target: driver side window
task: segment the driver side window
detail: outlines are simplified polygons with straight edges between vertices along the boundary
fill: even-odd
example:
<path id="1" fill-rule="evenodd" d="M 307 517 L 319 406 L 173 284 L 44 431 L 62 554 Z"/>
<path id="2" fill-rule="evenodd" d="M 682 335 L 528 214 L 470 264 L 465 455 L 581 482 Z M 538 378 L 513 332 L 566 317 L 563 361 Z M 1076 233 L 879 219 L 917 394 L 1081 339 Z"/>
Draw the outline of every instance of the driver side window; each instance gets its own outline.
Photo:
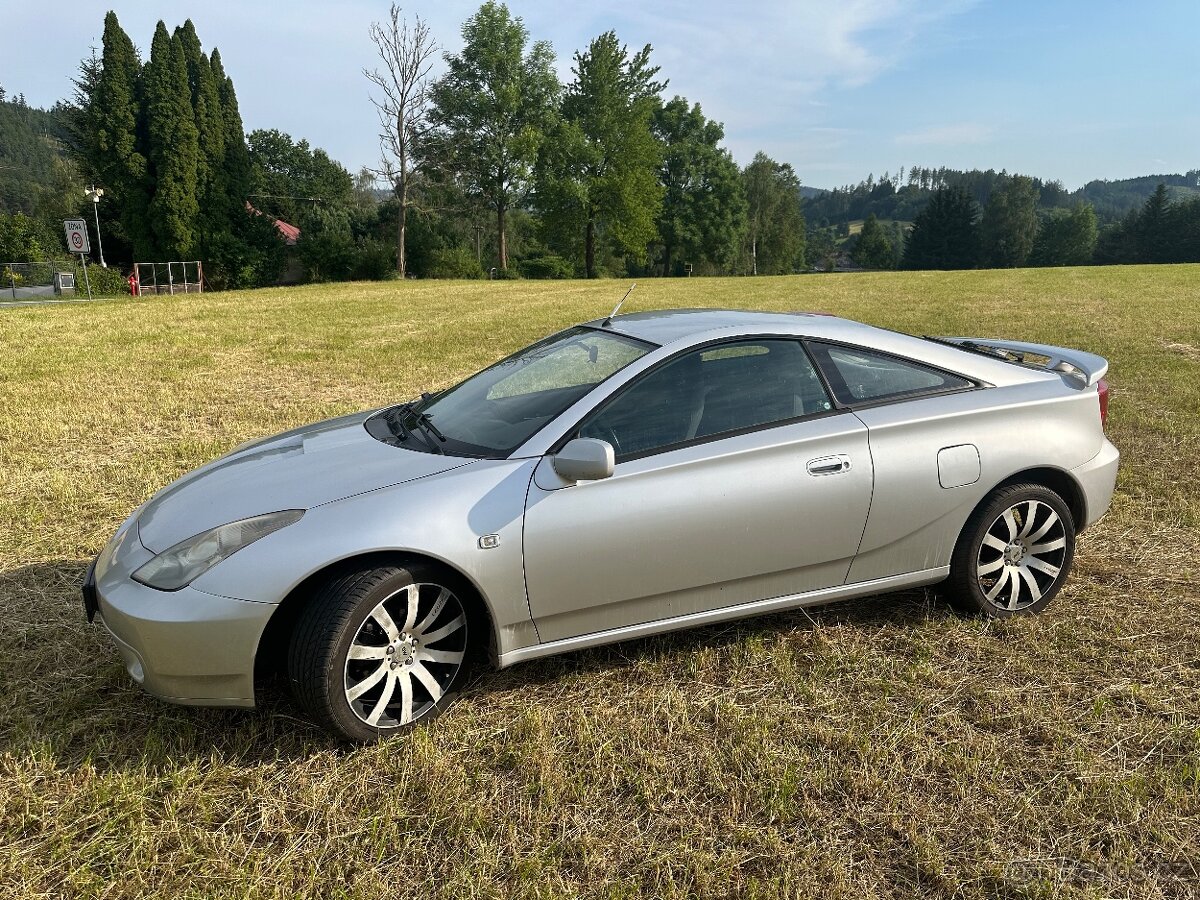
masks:
<path id="1" fill-rule="evenodd" d="M 649 372 L 585 421 L 577 435 L 608 441 L 613 446 L 619 461 L 698 441 L 832 410 L 831 402 L 805 350 L 797 340 L 758 340 L 733 342 L 690 351 Z"/>

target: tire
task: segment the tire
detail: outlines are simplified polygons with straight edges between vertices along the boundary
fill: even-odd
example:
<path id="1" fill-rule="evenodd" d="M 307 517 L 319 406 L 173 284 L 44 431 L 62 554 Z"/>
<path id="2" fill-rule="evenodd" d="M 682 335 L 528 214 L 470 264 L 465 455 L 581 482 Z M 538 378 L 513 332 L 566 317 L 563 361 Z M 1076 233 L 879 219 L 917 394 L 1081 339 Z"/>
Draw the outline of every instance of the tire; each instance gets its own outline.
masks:
<path id="1" fill-rule="evenodd" d="M 998 488 L 976 510 L 965 525 L 954 552 L 945 591 L 953 604 L 965 612 L 996 618 L 1034 614 L 1043 610 L 1060 590 L 1070 571 L 1075 552 L 1076 528 L 1068 506 L 1058 494 L 1042 485 L 1027 483 Z"/>
<path id="2" fill-rule="evenodd" d="M 427 564 L 359 569 L 333 577 L 318 590 L 299 617 L 290 637 L 287 666 L 289 680 L 297 702 L 314 720 L 339 737 L 358 743 L 373 742 L 432 720 L 450 704 L 466 680 L 479 655 L 480 630 L 470 614 L 469 589 L 445 571 Z"/>

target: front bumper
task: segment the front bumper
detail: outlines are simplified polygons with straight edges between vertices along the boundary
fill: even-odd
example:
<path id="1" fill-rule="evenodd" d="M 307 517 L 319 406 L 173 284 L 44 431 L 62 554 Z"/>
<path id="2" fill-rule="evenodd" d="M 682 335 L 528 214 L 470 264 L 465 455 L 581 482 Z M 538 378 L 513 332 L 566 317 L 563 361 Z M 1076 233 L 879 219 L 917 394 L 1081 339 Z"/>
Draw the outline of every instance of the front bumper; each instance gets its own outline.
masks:
<path id="1" fill-rule="evenodd" d="M 88 570 L 83 587 L 84 606 L 90 618 L 98 616 L 110 634 L 130 676 L 148 692 L 161 699 L 186 705 L 249 707 L 254 705 L 254 661 L 259 641 L 275 605 L 221 597 L 189 587 L 175 592 L 162 592 L 133 581 L 129 575 L 154 555 L 140 544 L 132 517 L 121 529 Z"/>

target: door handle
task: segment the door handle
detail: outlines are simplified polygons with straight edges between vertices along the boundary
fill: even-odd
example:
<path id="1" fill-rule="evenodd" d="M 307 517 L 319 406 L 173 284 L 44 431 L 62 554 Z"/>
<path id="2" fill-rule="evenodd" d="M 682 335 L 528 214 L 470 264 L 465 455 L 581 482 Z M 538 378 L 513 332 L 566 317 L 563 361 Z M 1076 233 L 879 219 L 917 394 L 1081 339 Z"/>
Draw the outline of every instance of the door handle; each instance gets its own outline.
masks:
<path id="1" fill-rule="evenodd" d="M 809 474 L 815 476 L 829 475 L 842 473 L 850 470 L 851 462 L 848 456 L 843 453 L 831 456 L 821 457 L 809 461 L 806 467 Z"/>

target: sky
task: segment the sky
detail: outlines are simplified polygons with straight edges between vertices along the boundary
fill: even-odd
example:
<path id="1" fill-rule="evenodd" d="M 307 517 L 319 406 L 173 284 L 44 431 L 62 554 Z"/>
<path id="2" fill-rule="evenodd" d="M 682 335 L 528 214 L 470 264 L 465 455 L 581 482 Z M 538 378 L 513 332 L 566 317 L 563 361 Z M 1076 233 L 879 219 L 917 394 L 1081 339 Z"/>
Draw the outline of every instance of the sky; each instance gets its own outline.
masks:
<path id="1" fill-rule="evenodd" d="M 1200 0 L 839 0 L 768 0 L 735 4 L 727 0 L 600 0 L 585 4 L 511 0 L 509 10 L 522 18 L 532 37 L 552 42 L 561 78 L 570 80 L 573 53 L 610 28 L 633 50 L 650 43 L 670 95 L 681 94 L 725 126 L 725 144 L 742 166 L 759 150 L 794 167 L 805 185 L 830 188 L 913 165 L 1000 169 L 1062 181 L 1071 190 L 1092 179 L 1183 172 L 1200 166 Z M 323 148 L 352 171 L 378 162 L 378 127 L 362 68 L 376 65 L 368 27 L 388 14 L 385 0 L 209 0 L 194 4 L 116 0 L 65 7 L 22 0 L 0 0 L 5 39 L 0 50 L 0 86 L 39 107 L 68 96 L 79 61 L 100 46 L 104 12 L 112 7 L 136 45 L 147 53 L 157 19 L 172 28 L 191 16 L 206 50 L 219 47 L 226 70 L 233 77 L 246 129 L 276 128 Z M 402 13 L 424 18 L 444 51 L 461 49 L 461 25 L 478 7 L 478 2 L 407 0 Z"/>

